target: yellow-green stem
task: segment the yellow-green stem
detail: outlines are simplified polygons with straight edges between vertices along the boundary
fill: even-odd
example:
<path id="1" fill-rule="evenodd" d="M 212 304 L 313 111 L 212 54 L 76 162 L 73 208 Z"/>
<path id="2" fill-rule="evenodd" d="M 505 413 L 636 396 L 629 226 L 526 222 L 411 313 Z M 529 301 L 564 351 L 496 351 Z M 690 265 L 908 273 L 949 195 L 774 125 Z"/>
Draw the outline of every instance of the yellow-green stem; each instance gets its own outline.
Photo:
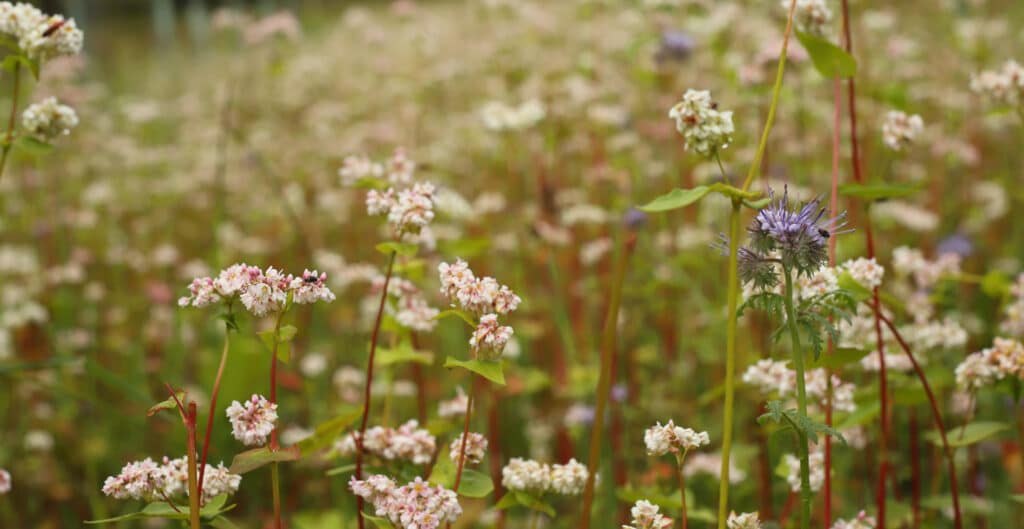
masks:
<path id="1" fill-rule="evenodd" d="M 804 357 L 800 341 L 793 301 L 794 290 L 792 273 L 788 266 L 783 265 L 785 284 L 784 302 L 786 311 L 787 325 L 791 334 L 793 360 L 796 373 L 796 383 L 798 407 L 799 413 L 805 417 L 807 416 L 807 405 L 805 376 Z M 808 529 L 810 521 L 812 494 L 810 485 L 809 450 L 807 433 L 798 430 L 801 486 L 800 494 L 801 500 L 801 507 L 800 524 L 801 529 Z"/>
<path id="2" fill-rule="evenodd" d="M 12 98 L 7 130 L 2 150 L 0 154 L 0 181 L 2 177 L 5 167 L 9 152 L 11 150 L 17 113 L 18 99 L 20 88 L 20 63 L 15 62 L 13 77 Z"/>
<path id="3" fill-rule="evenodd" d="M 200 529 L 200 494 L 198 484 L 197 467 L 196 438 L 196 403 L 190 402 L 186 420 L 187 436 L 187 453 L 189 504 L 189 511 L 190 529 Z"/>
<path id="4" fill-rule="evenodd" d="M 741 225 L 741 203 L 734 200 L 730 216 L 729 231 L 728 292 L 728 311 L 725 384 L 725 397 L 723 425 L 721 474 L 719 492 L 718 529 L 725 529 L 728 510 L 729 477 L 732 437 L 735 384 L 734 377 L 736 360 L 737 308 L 739 296 L 738 273 L 738 249 Z"/>

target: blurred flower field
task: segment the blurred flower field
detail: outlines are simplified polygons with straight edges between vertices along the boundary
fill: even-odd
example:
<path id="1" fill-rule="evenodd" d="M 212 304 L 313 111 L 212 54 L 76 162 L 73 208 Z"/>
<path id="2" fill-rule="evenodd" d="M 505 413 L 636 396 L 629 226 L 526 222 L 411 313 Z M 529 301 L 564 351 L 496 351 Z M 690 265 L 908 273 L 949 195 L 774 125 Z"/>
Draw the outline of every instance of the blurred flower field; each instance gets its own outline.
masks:
<path id="1" fill-rule="evenodd" d="M 392 2 L 142 2 L 123 8 L 79 2 L 0 4 L 0 528 L 490 528 L 943 529 L 1024 527 L 1024 152 L 1024 5 L 1010 0 L 557 0 L 396 1 Z"/>

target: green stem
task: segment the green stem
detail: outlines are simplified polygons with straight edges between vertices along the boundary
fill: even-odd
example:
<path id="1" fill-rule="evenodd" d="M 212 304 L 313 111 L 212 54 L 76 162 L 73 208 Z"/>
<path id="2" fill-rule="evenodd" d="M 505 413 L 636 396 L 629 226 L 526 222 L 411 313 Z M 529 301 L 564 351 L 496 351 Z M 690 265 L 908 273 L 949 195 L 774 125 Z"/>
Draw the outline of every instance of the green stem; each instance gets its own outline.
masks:
<path id="1" fill-rule="evenodd" d="M 682 529 L 687 529 L 688 525 L 686 494 L 686 484 L 685 480 L 684 467 L 683 465 L 685 457 L 685 452 L 677 457 L 678 477 L 679 477 L 681 504 L 681 523 Z"/>
<path id="2" fill-rule="evenodd" d="M 1 180 L 9 153 L 12 147 L 13 138 L 17 112 L 18 101 L 18 97 L 20 89 L 20 63 L 15 63 L 13 75 L 13 79 L 12 98 L 7 130 L 2 150 L 0 154 L 0 178 Z"/>
<path id="3" fill-rule="evenodd" d="M 187 438 L 187 452 L 189 503 L 189 513 L 190 529 L 200 529 L 200 496 L 196 464 L 197 463 L 196 442 L 196 403 L 190 401 L 186 420 Z"/>
<path id="4" fill-rule="evenodd" d="M 280 529 L 282 528 L 280 495 L 279 462 L 273 462 L 271 466 L 271 475 L 273 495 L 272 499 L 275 516 L 275 529 Z"/>
<path id="5" fill-rule="evenodd" d="M 794 366 L 796 373 L 796 383 L 798 407 L 799 412 L 802 416 L 807 417 L 807 403 L 805 377 L 804 355 L 801 346 L 797 324 L 796 314 L 793 303 L 794 290 L 792 273 L 789 267 L 784 264 L 783 269 L 785 284 L 785 292 L 784 299 L 787 321 L 792 343 Z M 798 430 L 801 483 L 801 529 L 809 528 L 811 510 L 812 494 L 810 483 L 810 476 L 808 438 L 806 432 Z"/>
<path id="6" fill-rule="evenodd" d="M 635 248 L 636 233 L 628 233 L 620 251 L 613 277 L 608 310 L 605 317 L 602 338 L 600 365 L 594 420 L 591 433 L 588 466 L 589 471 L 585 487 L 582 511 L 579 529 L 589 529 L 591 513 L 595 490 L 595 480 L 600 459 L 601 441 L 603 435 L 604 421 L 611 382 L 611 365 L 617 342 L 617 324 L 622 290 L 629 258 Z"/>
<path id="7" fill-rule="evenodd" d="M 734 200 L 730 216 L 728 276 L 728 309 L 726 359 L 724 416 L 723 421 L 722 456 L 719 491 L 718 529 L 725 529 L 728 510 L 729 478 L 730 468 L 734 406 L 737 327 L 737 309 L 739 297 L 738 266 L 738 250 L 741 227 L 741 202 Z"/>

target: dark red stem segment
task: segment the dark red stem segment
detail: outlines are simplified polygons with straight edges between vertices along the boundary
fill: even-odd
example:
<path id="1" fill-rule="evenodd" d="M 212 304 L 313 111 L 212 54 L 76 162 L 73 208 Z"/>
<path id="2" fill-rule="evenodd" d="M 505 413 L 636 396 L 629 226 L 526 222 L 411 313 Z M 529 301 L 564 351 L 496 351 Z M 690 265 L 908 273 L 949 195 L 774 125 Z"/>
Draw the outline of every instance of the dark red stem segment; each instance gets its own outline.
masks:
<path id="1" fill-rule="evenodd" d="M 453 490 L 457 493 L 460 485 L 465 461 L 465 453 L 468 440 L 469 428 L 477 383 L 477 379 L 476 375 L 471 375 L 472 379 L 471 383 L 470 392 L 468 397 L 463 430 Z"/>
<path id="2" fill-rule="evenodd" d="M 364 455 L 363 438 L 367 427 L 371 401 L 371 389 L 372 385 L 374 360 L 379 334 L 388 293 L 388 289 L 397 253 L 393 251 L 390 254 L 378 309 L 372 333 L 366 373 L 366 382 L 364 394 L 364 402 L 359 434 L 355 440 L 356 448 L 356 464 L 355 475 L 356 479 L 362 480 L 362 468 Z M 364 529 L 365 523 L 362 514 L 364 502 L 362 496 L 357 496 L 357 517 L 359 529 Z"/>
<path id="3" fill-rule="evenodd" d="M 225 341 L 220 362 L 211 393 L 207 422 L 203 442 L 203 448 L 200 459 L 199 468 L 198 488 L 201 496 L 203 488 L 205 472 L 209 450 L 210 440 L 212 435 L 213 423 L 217 398 L 228 355 L 230 334 L 231 330 L 227 325 L 225 328 Z"/>

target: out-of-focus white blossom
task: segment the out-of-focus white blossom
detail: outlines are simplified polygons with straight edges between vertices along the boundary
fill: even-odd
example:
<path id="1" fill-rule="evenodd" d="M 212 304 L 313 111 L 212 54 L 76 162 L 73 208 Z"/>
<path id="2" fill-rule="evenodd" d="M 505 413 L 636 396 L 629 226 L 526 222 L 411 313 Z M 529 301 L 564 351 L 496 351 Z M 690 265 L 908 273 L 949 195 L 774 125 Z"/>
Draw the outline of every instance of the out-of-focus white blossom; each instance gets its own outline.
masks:
<path id="1" fill-rule="evenodd" d="M 686 149 L 704 156 L 712 156 L 719 151 L 727 147 L 732 140 L 734 129 L 731 111 L 718 111 L 717 104 L 712 101 L 710 92 L 689 89 L 683 96 L 682 101 L 676 104 L 669 112 L 669 118 L 676 120 L 676 128 L 683 136 Z"/>
<path id="2" fill-rule="evenodd" d="M 49 141 L 59 136 L 70 134 L 71 129 L 75 128 L 79 122 L 78 116 L 73 108 L 59 103 L 56 97 L 51 96 L 29 106 L 23 111 L 21 120 L 23 131 L 43 141 Z"/>
<path id="3" fill-rule="evenodd" d="M 463 439 L 465 438 L 465 464 L 479 464 L 487 453 L 488 441 L 484 435 L 473 432 L 469 432 L 466 436 L 461 435 L 457 438 L 452 440 L 449 447 L 449 456 L 451 460 L 457 464 L 462 450 Z"/>
<path id="4" fill-rule="evenodd" d="M 972 91 L 976 92 L 997 103 L 1012 106 L 1020 105 L 1024 99 L 1024 68 L 1014 60 L 1007 60 L 999 70 L 992 70 L 984 71 L 972 77 L 970 85 Z"/>
<path id="5" fill-rule="evenodd" d="M 918 115 L 909 115 L 900 111 L 891 111 L 887 113 L 885 121 L 882 128 L 883 140 L 886 146 L 895 151 L 900 151 L 913 142 L 923 129 L 923 119 Z"/>
<path id="6" fill-rule="evenodd" d="M 6 470 L 0 468 L 0 495 L 6 494 L 10 492 L 12 488 L 12 479 L 10 473 Z"/>
<path id="7" fill-rule="evenodd" d="M 957 385 L 961 388 L 974 391 L 993 384 L 1008 377 L 1016 377 L 1024 380 L 1024 346 L 1019 341 L 1002 338 L 995 338 L 992 347 L 970 354 L 959 364 L 955 370 Z"/>
<path id="8" fill-rule="evenodd" d="M 875 529 L 877 522 L 875 518 L 871 516 L 869 516 L 862 510 L 855 518 L 848 520 L 840 519 L 835 521 L 831 527 L 831 529 Z"/>
<path id="9" fill-rule="evenodd" d="M 419 465 L 428 464 L 432 460 L 436 445 L 435 437 L 426 430 L 420 428 L 417 420 L 409 420 L 398 428 L 376 426 L 367 430 L 363 439 L 363 451 L 372 454 L 386 460 L 394 460 L 407 461 Z M 343 436 L 335 445 L 335 449 L 343 456 L 355 454 L 357 449 L 358 431 Z"/>
<path id="10" fill-rule="evenodd" d="M 580 494 L 583 490 L 589 473 L 586 467 L 574 459 L 563 465 L 558 464 L 550 465 L 520 458 L 512 458 L 502 471 L 502 485 L 512 491 L 525 491 L 537 494 L 542 494 L 548 492 L 571 496 Z"/>
<path id="11" fill-rule="evenodd" d="M 810 487 L 812 491 L 817 492 L 821 488 L 825 478 L 824 457 L 823 449 L 815 448 L 809 455 Z M 801 492 L 800 460 L 795 456 L 791 454 L 785 454 L 784 459 L 789 471 L 787 481 L 792 492 L 797 493 Z"/>
<path id="12" fill-rule="evenodd" d="M 726 524 L 728 529 L 761 529 L 762 525 L 757 512 L 753 512 L 737 514 L 734 512 L 730 512 Z"/>
<path id="13" fill-rule="evenodd" d="M 530 99 L 517 106 L 512 106 L 499 101 L 493 101 L 484 105 L 480 112 L 481 118 L 486 128 L 497 132 L 523 130 L 532 127 L 544 119 L 546 112 L 543 104 L 538 99 Z"/>
<path id="14" fill-rule="evenodd" d="M 795 0 L 796 4 L 794 8 L 794 22 L 798 30 L 821 37 L 826 35 L 826 28 L 832 17 L 832 13 L 826 4 L 824 0 Z M 792 0 L 781 0 L 781 5 L 784 10 L 788 15 Z"/>
<path id="15" fill-rule="evenodd" d="M 644 440 L 648 454 L 658 456 L 670 453 L 679 454 L 684 454 L 690 450 L 710 443 L 708 432 L 697 432 L 691 429 L 677 426 L 670 420 L 664 426 L 660 422 L 646 430 L 644 434 Z"/>
<path id="16" fill-rule="evenodd" d="M 632 520 L 630 525 L 623 525 L 621 529 L 668 529 L 672 527 L 673 523 L 672 519 L 661 514 L 659 507 L 646 500 L 638 500 L 630 510 Z"/>

